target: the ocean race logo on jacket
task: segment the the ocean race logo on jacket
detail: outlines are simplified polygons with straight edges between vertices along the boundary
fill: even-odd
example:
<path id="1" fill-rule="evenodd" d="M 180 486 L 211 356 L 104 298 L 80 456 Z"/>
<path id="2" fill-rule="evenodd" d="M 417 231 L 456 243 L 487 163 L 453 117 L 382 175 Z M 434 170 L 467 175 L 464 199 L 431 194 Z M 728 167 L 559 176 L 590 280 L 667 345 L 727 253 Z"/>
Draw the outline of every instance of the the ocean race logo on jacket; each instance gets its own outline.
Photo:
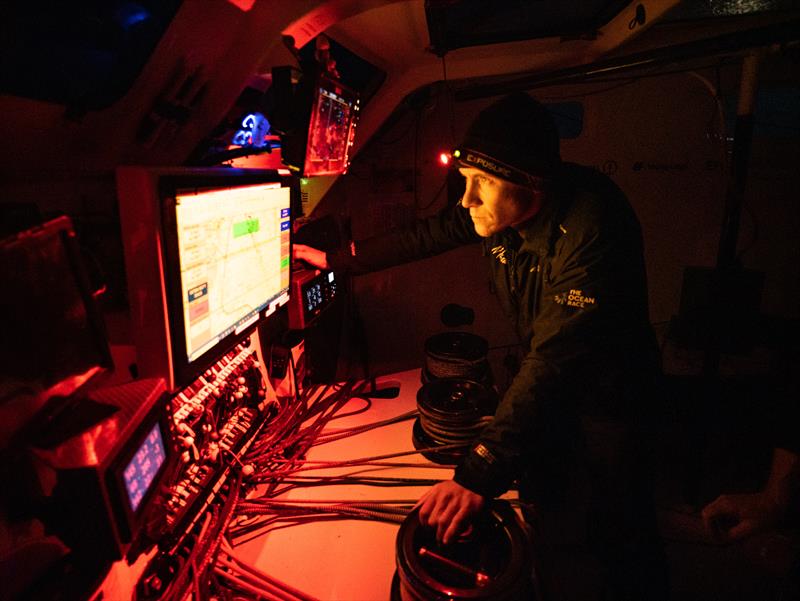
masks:
<path id="1" fill-rule="evenodd" d="M 587 306 L 596 304 L 596 298 L 585 295 L 583 291 L 578 289 L 572 289 L 567 292 L 555 295 L 554 299 L 557 304 L 580 308 L 586 308 Z"/>
<path id="2" fill-rule="evenodd" d="M 507 249 L 501 245 L 497 245 L 491 249 L 491 252 L 498 261 L 503 264 L 507 264 L 508 260 L 506 254 L 507 256 Z"/>

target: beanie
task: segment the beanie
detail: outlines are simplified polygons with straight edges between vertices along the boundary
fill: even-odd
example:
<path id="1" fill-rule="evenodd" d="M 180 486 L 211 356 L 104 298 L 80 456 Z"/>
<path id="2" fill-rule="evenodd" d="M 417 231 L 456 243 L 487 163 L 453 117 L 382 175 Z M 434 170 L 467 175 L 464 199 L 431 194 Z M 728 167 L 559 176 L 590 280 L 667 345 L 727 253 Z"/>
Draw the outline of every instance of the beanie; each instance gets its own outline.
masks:
<path id="1" fill-rule="evenodd" d="M 502 98 L 480 112 L 468 128 L 462 145 L 454 151 L 453 155 L 462 166 L 479 168 L 501 178 L 523 185 L 529 183 L 529 176 L 544 178 L 554 176 L 560 165 L 559 136 L 555 124 L 548 111 L 535 99 L 523 92 L 516 92 Z"/>

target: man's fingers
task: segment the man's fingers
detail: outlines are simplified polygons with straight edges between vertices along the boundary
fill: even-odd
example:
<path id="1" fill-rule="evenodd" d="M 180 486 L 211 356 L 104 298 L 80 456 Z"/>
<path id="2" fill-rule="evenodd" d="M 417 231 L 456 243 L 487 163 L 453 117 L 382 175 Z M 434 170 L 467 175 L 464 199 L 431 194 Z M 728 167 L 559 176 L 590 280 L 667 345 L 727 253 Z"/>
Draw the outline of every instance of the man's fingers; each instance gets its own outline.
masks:
<path id="1" fill-rule="evenodd" d="M 433 522 L 436 518 L 438 495 L 437 496 L 432 489 L 422 497 L 418 503 L 419 508 L 419 515 L 420 523 L 425 526 L 434 526 Z"/>
<path id="2" fill-rule="evenodd" d="M 436 531 L 436 537 L 438 541 L 443 542 L 447 531 L 451 523 L 454 516 L 458 510 L 458 504 L 452 502 L 452 496 L 438 491 L 436 493 L 428 495 L 420 506 L 419 515 L 420 523 L 424 526 L 428 526 Z"/>
<path id="3" fill-rule="evenodd" d="M 434 530 L 437 540 L 446 544 L 455 539 L 464 530 L 472 516 L 479 510 L 483 503 L 483 498 L 475 493 L 452 481 L 445 481 L 436 485 L 423 495 L 414 507 L 418 509 L 419 523 Z"/>
<path id="4" fill-rule="evenodd" d="M 712 518 L 717 515 L 724 513 L 730 513 L 732 509 L 732 504 L 729 495 L 721 495 L 702 510 L 703 519 Z"/>
<path id="5" fill-rule="evenodd" d="M 449 544 L 457 538 L 464 530 L 469 514 L 468 507 L 462 506 L 458 511 L 449 521 L 449 526 L 445 529 L 441 539 L 444 544 Z"/>
<path id="6" fill-rule="evenodd" d="M 437 540 L 446 544 L 449 543 L 448 534 L 451 530 L 455 519 L 457 507 L 451 504 L 436 517 L 437 535 Z"/>
<path id="7" fill-rule="evenodd" d="M 720 521 L 733 519 L 735 520 L 738 513 L 727 495 L 722 495 L 703 509 L 701 513 L 702 518 L 706 527 L 709 531 L 716 532 Z"/>
<path id="8" fill-rule="evenodd" d="M 738 540 L 747 537 L 757 530 L 757 525 L 755 521 L 751 520 L 742 520 L 727 530 L 727 537 L 732 540 Z"/>
<path id="9" fill-rule="evenodd" d="M 293 259 L 304 261 L 320 269 L 328 269 L 327 257 L 325 252 L 305 245 L 298 244 L 293 246 Z"/>
<path id="10" fill-rule="evenodd" d="M 432 489 L 428 489 L 418 500 L 414 507 L 411 509 L 413 510 L 421 507 L 426 501 L 430 494 Z"/>

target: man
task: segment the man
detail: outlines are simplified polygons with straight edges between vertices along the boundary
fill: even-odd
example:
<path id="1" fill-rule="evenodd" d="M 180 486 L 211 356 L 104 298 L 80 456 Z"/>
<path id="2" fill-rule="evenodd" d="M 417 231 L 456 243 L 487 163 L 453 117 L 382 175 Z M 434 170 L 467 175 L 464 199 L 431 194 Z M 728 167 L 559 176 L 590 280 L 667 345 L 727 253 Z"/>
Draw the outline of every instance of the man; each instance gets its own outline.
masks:
<path id="1" fill-rule="evenodd" d="M 321 267 L 359 274 L 438 254 L 464 244 L 483 242 L 500 303 L 529 350 L 488 427 L 482 432 L 451 480 L 432 487 L 418 503 L 421 522 L 433 527 L 444 544 L 454 541 L 488 500 L 504 493 L 517 478 L 522 497 L 534 503 L 538 513 L 564 503 L 570 488 L 569 474 L 582 473 L 588 488 L 588 542 L 606 567 L 605 591 L 610 598 L 650 599 L 666 594 L 663 554 L 656 530 L 647 454 L 642 438 L 652 400 L 652 385 L 658 373 L 658 352 L 650 325 L 640 226 L 623 193 L 607 178 L 590 169 L 561 162 L 557 129 L 545 108 L 525 93 L 514 93 L 483 110 L 469 127 L 463 143 L 453 154 L 467 183 L 461 203 L 404 231 L 356 242 L 346 251 L 328 254 L 301 245 L 295 248 L 296 257 Z"/>

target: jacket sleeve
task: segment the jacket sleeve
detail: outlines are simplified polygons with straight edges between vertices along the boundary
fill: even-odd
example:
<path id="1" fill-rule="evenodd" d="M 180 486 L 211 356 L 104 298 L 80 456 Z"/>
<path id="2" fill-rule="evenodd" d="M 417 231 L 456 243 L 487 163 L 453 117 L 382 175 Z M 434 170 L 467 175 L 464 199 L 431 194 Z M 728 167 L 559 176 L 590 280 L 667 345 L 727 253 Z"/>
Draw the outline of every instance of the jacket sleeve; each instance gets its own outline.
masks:
<path id="1" fill-rule="evenodd" d="M 641 246 L 626 233 L 594 227 L 580 235 L 578 240 L 558 252 L 552 263 L 552 272 L 540 274 L 542 287 L 541 306 L 532 324 L 533 334 L 529 351 L 523 360 L 519 371 L 499 404 L 494 417 L 456 471 L 455 481 L 484 496 L 492 498 L 506 491 L 522 470 L 521 459 L 528 456 L 537 435 L 553 416 L 563 414 L 563 404 L 582 397 L 581 388 L 601 388 L 610 376 L 609 365 L 618 360 L 614 355 L 615 344 L 630 347 L 636 337 L 634 324 L 647 298 L 635 292 L 637 287 L 629 281 L 630 277 L 643 279 L 631 265 L 636 263 L 635 252 L 641 256 Z"/>
<path id="2" fill-rule="evenodd" d="M 355 275 L 367 273 L 398 265 L 439 254 L 463 245 L 478 242 L 480 238 L 475 231 L 467 210 L 458 205 L 445 209 L 436 215 L 419 221 L 409 228 L 355 242 L 350 248 L 327 254 L 328 263 L 334 270 L 350 272 Z"/>

